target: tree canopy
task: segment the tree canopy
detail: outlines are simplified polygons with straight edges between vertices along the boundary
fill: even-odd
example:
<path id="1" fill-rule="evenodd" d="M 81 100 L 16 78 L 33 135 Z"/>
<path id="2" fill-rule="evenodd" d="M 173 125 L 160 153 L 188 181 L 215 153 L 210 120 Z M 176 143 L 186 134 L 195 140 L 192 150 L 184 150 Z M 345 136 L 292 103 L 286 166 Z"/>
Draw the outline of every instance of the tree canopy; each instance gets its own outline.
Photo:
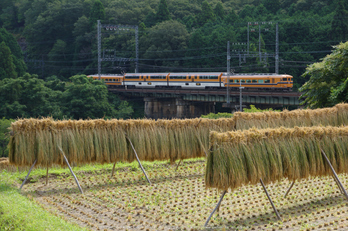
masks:
<path id="1" fill-rule="evenodd" d="M 335 46 L 333 52 L 329 55 L 328 55 L 320 62 L 315 63 L 307 67 L 306 71 L 303 75 L 304 77 L 308 76 L 310 77 L 309 81 L 304 84 L 299 90 L 305 93 L 302 96 L 305 104 L 312 108 L 333 106 L 338 103 L 344 102 L 348 102 L 348 41 Z"/>
<path id="2" fill-rule="evenodd" d="M 108 94 L 106 85 L 99 81 L 89 78 L 84 75 L 77 75 L 70 78 L 71 82 L 62 82 L 53 76 L 46 81 L 39 79 L 37 75 L 31 75 L 27 73 L 23 77 L 19 77 L 15 79 L 7 78 L 0 81 L 0 109 L 0 118 L 25 118 L 45 116 L 50 116 L 57 119 L 70 118 L 74 119 L 117 118 L 129 118 L 133 112 L 132 108 L 125 102 L 120 100 L 117 96 Z"/>
<path id="3" fill-rule="evenodd" d="M 27 86 L 22 81 L 28 71 L 31 83 L 38 86 L 36 94 L 47 94 L 50 104 L 45 108 L 27 104 L 19 99 L 10 101 L 6 107 L 1 104 L 0 116 L 33 116 L 49 113 L 58 118 L 64 116 L 69 105 L 57 102 L 67 96 L 67 87 L 71 84 L 81 85 L 70 77 L 97 73 L 97 29 L 95 25 L 98 19 L 104 25 L 131 25 L 131 27 L 119 27 L 107 30 L 104 26 L 102 30 L 102 45 L 103 55 L 115 57 L 114 61 L 102 61 L 102 72 L 106 74 L 118 74 L 124 72 L 135 72 L 136 43 L 139 48 L 139 72 L 205 72 L 226 71 L 226 43 L 230 40 L 231 48 L 231 68 L 237 73 L 267 73 L 275 71 L 276 29 L 277 22 L 279 27 L 279 72 L 294 75 L 295 90 L 308 81 L 311 75 L 307 74 L 301 77 L 308 65 L 317 62 L 330 53 L 332 46 L 348 40 L 348 1 L 340 0 L 331 1 L 327 0 L 251 0 L 247 1 L 233 0 L 178 0 L 174 1 L 160 0 L 16 0 L 2 0 L 0 4 L 0 80 L 7 86 L 14 85 L 11 95 L 21 91 Z M 108 94 L 107 99 L 115 108 L 124 107 L 121 111 L 128 111 L 128 107 L 112 94 Z M 105 112 L 99 116 L 120 115 L 101 103 Z M 133 26 L 139 26 L 138 42 L 135 38 L 135 31 Z M 101 87 L 88 82 L 90 89 Z M 259 50 L 259 34 L 261 42 L 261 50 Z M 35 82 L 31 77 L 37 76 Z M 100 113 L 97 109 L 93 114 Z M 43 99 L 41 104 L 47 104 Z M 77 116 L 77 113 L 68 116 Z M 30 106 L 34 112 L 29 111 Z"/>

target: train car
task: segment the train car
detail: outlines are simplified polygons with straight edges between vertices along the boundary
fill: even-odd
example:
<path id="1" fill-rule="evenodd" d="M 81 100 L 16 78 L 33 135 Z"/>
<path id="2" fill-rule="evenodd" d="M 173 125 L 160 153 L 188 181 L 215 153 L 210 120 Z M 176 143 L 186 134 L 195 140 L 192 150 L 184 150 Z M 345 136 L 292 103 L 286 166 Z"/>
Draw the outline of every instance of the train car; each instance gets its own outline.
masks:
<path id="1" fill-rule="evenodd" d="M 221 86 L 221 78 L 222 74 L 221 72 L 219 73 L 170 73 L 169 76 L 169 86 L 174 88 L 191 89 L 202 89 Z"/>
<path id="2" fill-rule="evenodd" d="M 237 89 L 241 86 L 247 89 L 260 89 L 258 90 L 264 89 L 273 90 L 271 89 L 278 90 L 291 90 L 293 86 L 293 76 L 284 74 L 283 75 L 275 74 L 242 74 L 226 76 L 228 74 L 224 74 L 221 79 L 224 87 L 226 87 L 229 78 L 229 82 L 228 86 L 233 89 Z"/>
<path id="3" fill-rule="evenodd" d="M 137 88 L 152 88 L 197 89 L 215 89 L 224 88 L 228 86 L 232 89 L 237 89 L 241 86 L 246 89 L 263 90 L 291 90 L 293 86 L 293 78 L 291 75 L 281 74 L 235 74 L 228 76 L 227 73 L 215 72 L 198 72 L 194 73 L 128 73 L 124 75 L 101 75 L 101 79 L 110 87 Z M 94 79 L 98 79 L 98 75 L 89 75 Z"/>
<path id="4" fill-rule="evenodd" d="M 123 85 L 127 87 L 128 88 L 149 88 L 164 87 L 168 87 L 169 85 L 169 73 L 128 73 L 124 75 L 123 81 Z"/>
<path id="5" fill-rule="evenodd" d="M 111 87 L 119 87 L 123 85 L 123 80 L 124 76 L 122 75 L 116 75 L 112 74 L 108 75 L 103 74 L 102 76 L 101 74 L 101 81 L 102 79 L 105 83 L 106 84 Z M 99 76 L 97 75 L 91 75 L 87 76 L 90 77 L 94 79 L 94 80 L 98 80 L 99 78 Z"/>

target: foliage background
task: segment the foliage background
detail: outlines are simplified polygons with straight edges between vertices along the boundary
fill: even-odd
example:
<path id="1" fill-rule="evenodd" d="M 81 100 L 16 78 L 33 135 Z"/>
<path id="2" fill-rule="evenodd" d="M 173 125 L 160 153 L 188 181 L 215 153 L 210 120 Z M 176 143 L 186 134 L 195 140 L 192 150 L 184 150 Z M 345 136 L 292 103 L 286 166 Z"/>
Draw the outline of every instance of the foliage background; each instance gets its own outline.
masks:
<path id="1" fill-rule="evenodd" d="M 341 0 L 250 0 L 246 1 L 234 0 L 144 0 L 69 0 L 5 0 L 0 3 L 0 25 L 15 35 L 22 48 L 29 73 L 36 74 L 43 79 L 53 75 L 64 81 L 77 74 L 95 74 L 97 65 L 96 20 L 100 19 L 102 24 L 123 25 L 139 25 L 139 72 L 226 71 L 226 43 L 230 41 L 233 56 L 231 66 L 236 72 L 274 72 L 275 64 L 274 56 L 275 50 L 275 23 L 279 22 L 280 60 L 280 73 L 292 74 L 295 78 L 295 88 L 299 87 L 310 78 L 301 76 L 307 65 L 319 60 L 331 52 L 333 46 L 348 38 L 348 2 Z M 134 72 L 135 45 L 134 30 L 122 29 L 118 30 L 102 30 L 102 48 L 115 50 L 106 54 L 117 57 L 118 61 L 110 62 L 103 62 L 102 73 Z M 245 59 L 245 63 L 239 64 L 238 54 L 245 51 L 247 39 L 248 22 L 250 31 L 250 53 L 256 55 Z M 261 51 L 271 55 L 267 60 L 258 60 L 259 25 L 261 30 Z"/>

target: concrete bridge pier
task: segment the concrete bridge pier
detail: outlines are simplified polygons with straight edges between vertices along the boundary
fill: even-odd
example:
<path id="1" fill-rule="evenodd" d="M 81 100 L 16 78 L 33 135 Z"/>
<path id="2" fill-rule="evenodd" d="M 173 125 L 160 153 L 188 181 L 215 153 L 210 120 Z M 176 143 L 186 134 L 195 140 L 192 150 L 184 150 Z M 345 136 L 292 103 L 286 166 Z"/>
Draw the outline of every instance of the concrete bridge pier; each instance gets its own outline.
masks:
<path id="1" fill-rule="evenodd" d="M 203 114 L 207 114 L 211 112 L 215 112 L 215 102 L 202 102 L 186 101 L 181 98 L 162 98 L 144 97 L 145 107 L 145 115 L 147 118 L 158 119 L 163 118 L 167 119 L 176 118 L 194 118 L 199 117 Z"/>

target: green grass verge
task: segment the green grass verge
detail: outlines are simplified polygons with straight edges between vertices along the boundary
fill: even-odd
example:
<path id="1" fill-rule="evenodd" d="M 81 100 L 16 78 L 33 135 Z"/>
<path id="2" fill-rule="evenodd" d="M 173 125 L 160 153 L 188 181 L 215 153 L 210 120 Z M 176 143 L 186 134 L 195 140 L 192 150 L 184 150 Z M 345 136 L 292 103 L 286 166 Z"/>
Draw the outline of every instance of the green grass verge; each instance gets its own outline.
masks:
<path id="1" fill-rule="evenodd" d="M 26 197 L 20 194 L 18 190 L 13 188 L 5 182 L 1 181 L 0 184 L 0 230 L 24 230 L 28 231 L 33 230 L 33 231 L 44 230 L 87 230 L 82 228 L 75 225 L 71 224 L 60 218 L 51 214 Z"/>

